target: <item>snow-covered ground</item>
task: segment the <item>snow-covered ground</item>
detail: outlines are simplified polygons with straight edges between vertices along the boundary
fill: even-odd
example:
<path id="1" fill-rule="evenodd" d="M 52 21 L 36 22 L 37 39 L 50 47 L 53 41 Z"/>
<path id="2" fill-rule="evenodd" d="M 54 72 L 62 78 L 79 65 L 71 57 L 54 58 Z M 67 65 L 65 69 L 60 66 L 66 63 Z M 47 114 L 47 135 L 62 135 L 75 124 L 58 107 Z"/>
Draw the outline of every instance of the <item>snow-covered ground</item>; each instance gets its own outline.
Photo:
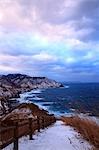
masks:
<path id="1" fill-rule="evenodd" d="M 40 133 L 36 133 L 33 137 L 34 137 L 34 140 L 30 141 L 28 136 L 26 137 L 21 138 L 19 142 L 19 150 L 91 150 L 92 148 L 92 146 L 86 141 L 81 138 L 75 130 L 74 132 L 74 129 L 68 126 L 65 126 L 62 121 L 57 121 L 56 123 L 48 128 L 45 128 L 47 129 L 41 131 Z M 2 150 L 13 150 L 13 146 L 11 143 L 11 145 L 7 147 L 4 149 Z"/>

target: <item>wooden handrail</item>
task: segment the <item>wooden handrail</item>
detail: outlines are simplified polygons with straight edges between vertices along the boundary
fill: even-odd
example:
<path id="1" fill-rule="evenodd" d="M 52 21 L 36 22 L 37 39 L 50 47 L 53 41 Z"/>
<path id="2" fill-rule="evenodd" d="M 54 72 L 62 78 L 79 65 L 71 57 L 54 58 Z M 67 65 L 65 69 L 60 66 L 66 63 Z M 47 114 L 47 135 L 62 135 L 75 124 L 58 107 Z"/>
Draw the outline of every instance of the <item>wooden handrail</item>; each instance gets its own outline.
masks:
<path id="1" fill-rule="evenodd" d="M 10 129 L 14 129 L 16 127 L 14 126 L 11 126 L 7 127 L 1 127 L 0 129 L 0 133 Z"/>
<path id="2" fill-rule="evenodd" d="M 53 116 L 41 116 L 43 117 L 38 117 L 35 119 L 33 119 L 31 118 L 24 121 L 24 119 L 21 123 L 20 125 L 20 122 L 16 122 L 14 126 L 2 127 L 0 127 L 0 149 L 3 149 L 4 148 L 13 142 L 14 142 L 14 149 L 12 150 L 18 150 L 18 138 L 19 138 L 25 135 L 29 135 L 29 139 L 32 140 L 32 138 L 33 140 L 32 135 L 36 129 L 37 130 L 40 131 L 40 128 L 44 128 L 43 129 L 51 124 L 55 122 L 55 117 Z"/>

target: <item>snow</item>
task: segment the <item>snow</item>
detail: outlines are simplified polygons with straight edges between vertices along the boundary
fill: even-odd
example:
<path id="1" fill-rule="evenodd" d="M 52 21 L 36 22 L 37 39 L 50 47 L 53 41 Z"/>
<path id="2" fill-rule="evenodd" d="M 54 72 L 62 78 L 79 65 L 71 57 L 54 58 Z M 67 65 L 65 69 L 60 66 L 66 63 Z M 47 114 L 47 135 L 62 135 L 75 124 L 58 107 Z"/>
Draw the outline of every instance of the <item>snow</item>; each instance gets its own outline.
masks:
<path id="1" fill-rule="evenodd" d="M 23 108 L 19 109 L 16 109 L 12 111 L 12 113 L 23 114 L 31 114 L 31 110 L 28 108 Z"/>
<path id="2" fill-rule="evenodd" d="M 56 123 L 48 128 L 45 128 L 47 129 L 41 131 L 40 133 L 36 132 L 37 133 L 33 136 L 34 138 L 34 140 L 30 141 L 28 136 L 26 137 L 21 138 L 19 142 L 19 150 L 34 150 L 32 149 L 37 150 L 91 150 L 92 146 L 86 141 L 82 139 L 80 135 L 78 135 L 78 134 L 74 129 L 69 126 L 65 126 L 62 121 L 57 121 Z M 4 149 L 2 150 L 11 150 L 13 149 L 12 144 Z"/>

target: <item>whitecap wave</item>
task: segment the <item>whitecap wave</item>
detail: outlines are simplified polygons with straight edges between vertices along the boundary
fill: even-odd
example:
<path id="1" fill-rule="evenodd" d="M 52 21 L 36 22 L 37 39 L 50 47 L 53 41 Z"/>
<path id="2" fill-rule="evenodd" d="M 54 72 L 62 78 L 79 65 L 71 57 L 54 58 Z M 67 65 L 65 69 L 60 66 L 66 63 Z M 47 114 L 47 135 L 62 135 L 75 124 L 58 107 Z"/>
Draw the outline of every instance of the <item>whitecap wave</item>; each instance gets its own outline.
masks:
<path id="1" fill-rule="evenodd" d="M 69 88 L 71 86 L 66 85 L 65 88 Z"/>

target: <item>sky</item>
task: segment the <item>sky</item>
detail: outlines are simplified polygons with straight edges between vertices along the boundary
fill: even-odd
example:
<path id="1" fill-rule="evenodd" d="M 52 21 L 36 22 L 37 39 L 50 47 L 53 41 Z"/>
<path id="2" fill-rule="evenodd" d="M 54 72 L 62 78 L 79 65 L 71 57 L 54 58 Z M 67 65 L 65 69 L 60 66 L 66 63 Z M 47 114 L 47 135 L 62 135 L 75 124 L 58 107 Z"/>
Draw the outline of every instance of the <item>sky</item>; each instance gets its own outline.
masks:
<path id="1" fill-rule="evenodd" d="M 22 73 L 27 74 L 33 76 L 45 76 L 54 79 L 58 81 L 91 82 L 99 82 L 99 0 L 0 0 L 0 74 L 17 73 Z"/>

